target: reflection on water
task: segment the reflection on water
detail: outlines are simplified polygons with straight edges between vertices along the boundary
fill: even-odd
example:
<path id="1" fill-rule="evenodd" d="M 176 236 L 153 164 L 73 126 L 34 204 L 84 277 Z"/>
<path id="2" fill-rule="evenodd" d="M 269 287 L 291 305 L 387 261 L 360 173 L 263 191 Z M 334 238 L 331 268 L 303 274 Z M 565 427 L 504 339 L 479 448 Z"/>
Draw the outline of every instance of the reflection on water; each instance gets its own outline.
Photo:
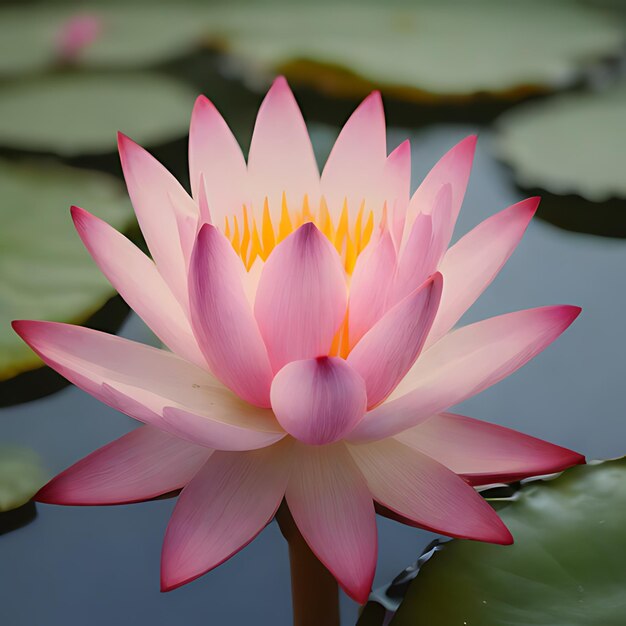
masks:
<path id="1" fill-rule="evenodd" d="M 162 500 L 139 505 L 96 508 L 38 506 L 39 516 L 28 526 L 0 538 L 0 622 L 16 626 L 86 624 L 92 626 L 146 624 L 154 626 L 261 623 L 290 624 L 288 553 L 276 525 L 272 524 L 253 543 L 217 570 L 182 588 L 164 595 L 159 593 L 159 562 L 161 541 L 174 500 Z M 463 412 L 574 448 L 592 458 L 619 456 L 626 452 L 626 397 L 623 392 L 623 356 L 626 352 L 626 337 L 624 333 L 626 242 L 565 232 L 537 219 L 503 272 L 465 318 L 468 322 L 517 309 L 547 304 L 573 303 L 583 306 L 583 314 L 558 342 L 515 375 L 463 404 Z M 131 429 L 135 423 L 70 386 L 50 397 L 0 410 L 0 441 L 33 447 L 51 472 L 56 472 L 101 445 Z M 490 214 L 520 199 L 505 171 L 489 155 L 490 137 L 482 132 L 475 167 L 457 231 L 461 234 Z M 434 535 L 380 519 L 380 554 L 376 585 L 386 582 L 413 561 Z M 456 126 L 438 126 L 414 135 L 414 185 L 438 156 L 475 128 Z M 123 331 L 124 336 L 149 341 L 149 334 L 136 317 L 130 319 Z M 356 620 L 356 606 L 344 598 L 343 611 L 347 624 Z M 390 133 L 391 149 L 407 134 L 393 129 Z M 319 152 L 325 152 L 328 132 L 321 132 Z"/>

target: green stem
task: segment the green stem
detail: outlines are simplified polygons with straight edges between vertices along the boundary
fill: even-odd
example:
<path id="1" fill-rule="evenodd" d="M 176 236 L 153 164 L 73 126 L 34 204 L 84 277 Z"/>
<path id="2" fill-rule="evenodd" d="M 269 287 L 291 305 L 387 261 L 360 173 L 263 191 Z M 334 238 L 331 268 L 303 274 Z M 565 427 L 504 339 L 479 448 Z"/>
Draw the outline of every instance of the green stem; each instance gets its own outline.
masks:
<path id="1" fill-rule="evenodd" d="M 276 516 L 278 522 L 283 535 L 288 542 L 291 572 L 293 619 L 293 626 L 340 626 L 338 585 L 333 576 L 316 557 L 310 549 L 298 529 L 288 509 L 287 504 L 283 502 Z"/>

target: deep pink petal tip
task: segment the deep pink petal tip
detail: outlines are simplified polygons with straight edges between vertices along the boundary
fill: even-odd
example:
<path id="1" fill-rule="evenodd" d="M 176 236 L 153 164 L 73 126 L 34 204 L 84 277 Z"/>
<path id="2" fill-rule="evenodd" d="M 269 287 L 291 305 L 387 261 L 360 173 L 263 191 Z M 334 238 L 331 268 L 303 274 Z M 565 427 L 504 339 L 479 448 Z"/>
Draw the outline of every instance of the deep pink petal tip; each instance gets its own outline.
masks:
<path id="1" fill-rule="evenodd" d="M 287 89 L 291 91 L 287 80 L 284 75 L 278 75 L 273 81 L 270 90 L 275 88 L 280 89 Z"/>

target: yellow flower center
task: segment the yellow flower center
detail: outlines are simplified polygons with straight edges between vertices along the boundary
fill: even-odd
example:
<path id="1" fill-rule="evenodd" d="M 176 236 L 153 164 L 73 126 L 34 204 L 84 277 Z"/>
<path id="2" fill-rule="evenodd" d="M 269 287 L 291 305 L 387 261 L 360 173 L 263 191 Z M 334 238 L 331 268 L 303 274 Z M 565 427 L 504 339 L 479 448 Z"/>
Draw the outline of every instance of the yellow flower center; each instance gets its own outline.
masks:
<path id="1" fill-rule="evenodd" d="M 334 246 L 339 254 L 348 276 L 352 274 L 358 257 L 370 241 L 374 226 L 374 214 L 372 210 L 365 211 L 365 201 L 362 202 L 352 221 L 347 203 L 344 199 L 343 207 L 338 219 L 334 222 L 324 198 L 321 199 L 316 211 L 312 210 L 307 195 L 304 196 L 301 210 L 290 212 L 283 192 L 280 221 L 275 225 L 271 217 L 267 197 L 264 202 L 262 217 L 258 223 L 251 211 L 244 204 L 241 214 L 225 218 L 224 232 L 236 252 L 241 258 L 247 270 L 251 268 L 257 258 L 266 260 L 276 245 L 306 222 L 313 222 Z M 349 336 L 348 312 L 336 334 L 329 352 L 330 356 L 347 357 L 351 348 Z M 383 206 L 381 224 L 386 222 L 386 206 Z"/>
<path id="2" fill-rule="evenodd" d="M 245 204 L 239 216 L 226 217 L 224 232 L 234 249 L 241 258 L 248 271 L 258 257 L 265 261 L 276 245 L 304 223 L 313 222 L 335 247 L 341 258 L 347 273 L 351 275 L 358 256 L 368 243 L 372 235 L 374 224 L 374 216 L 371 210 L 366 213 L 364 200 L 361 204 L 353 222 L 351 222 L 347 204 L 345 200 L 339 219 L 334 223 L 325 200 L 322 198 L 316 210 L 312 210 L 305 194 L 301 209 L 297 211 L 290 211 L 283 193 L 280 219 L 278 225 L 272 222 L 267 197 L 264 202 L 263 212 L 259 224 Z"/>

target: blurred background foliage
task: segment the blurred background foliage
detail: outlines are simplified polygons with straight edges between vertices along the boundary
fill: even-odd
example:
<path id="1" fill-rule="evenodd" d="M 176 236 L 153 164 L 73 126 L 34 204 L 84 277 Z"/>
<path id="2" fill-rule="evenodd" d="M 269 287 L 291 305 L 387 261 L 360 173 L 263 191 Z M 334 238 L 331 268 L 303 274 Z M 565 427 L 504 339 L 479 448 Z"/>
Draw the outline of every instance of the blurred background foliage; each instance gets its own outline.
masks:
<path id="1" fill-rule="evenodd" d="M 89 258 L 73 229 L 68 210 L 71 204 L 81 205 L 142 243 L 121 178 L 116 151 L 116 131 L 121 130 L 155 154 L 187 186 L 186 141 L 190 112 L 196 95 L 204 92 L 222 111 L 246 151 L 260 97 L 276 74 L 286 74 L 305 112 L 319 160 L 323 162 L 338 128 L 361 98 L 373 89 L 382 89 L 390 128 L 417 130 L 442 121 L 478 125 L 492 133 L 491 149 L 521 193 L 543 196 L 539 216 L 561 228 L 605 237 L 626 238 L 626 78 L 626 0 L 408 0 L 335 2 L 222 0 L 0 1 L 0 407 L 21 402 L 55 391 L 64 382 L 45 367 L 9 328 L 12 318 L 32 318 L 80 323 L 115 332 L 128 311 Z M 43 479 L 37 459 L 22 451 L 0 449 L 0 509 L 22 510 L 21 521 L 30 519 L 35 511 L 22 508 Z"/>
<path id="2" fill-rule="evenodd" d="M 192 102 L 199 92 L 206 93 L 226 115 L 242 144 L 246 148 L 260 94 L 278 72 L 287 75 L 305 106 L 309 120 L 338 124 L 361 97 L 374 88 L 383 89 L 391 124 L 415 127 L 442 120 L 496 122 L 498 156 L 511 167 L 518 185 L 548 197 L 541 206 L 544 216 L 564 227 L 609 236 L 626 236 L 623 202 L 626 194 L 622 172 L 625 131 L 626 88 L 614 87 L 623 74 L 625 4 L 621 2 L 462 0 L 394 0 L 390 2 L 231 2 L 114 0 L 109 2 L 0 2 L 0 155 L 16 164 L 27 158 L 25 167 L 0 163 L 0 178 L 6 191 L 0 198 L 0 379 L 7 379 L 39 363 L 7 326 L 14 316 L 82 322 L 111 297 L 68 226 L 67 205 L 80 202 L 119 226 L 132 227 L 129 208 L 115 182 L 83 170 L 96 169 L 119 178 L 115 132 L 121 130 L 165 160 L 177 176 L 185 182 L 184 144 Z M 53 160 L 74 168 L 55 174 Z M 558 208 L 565 198 L 569 209 Z M 31 279 L 15 283 L 24 274 Z"/>

